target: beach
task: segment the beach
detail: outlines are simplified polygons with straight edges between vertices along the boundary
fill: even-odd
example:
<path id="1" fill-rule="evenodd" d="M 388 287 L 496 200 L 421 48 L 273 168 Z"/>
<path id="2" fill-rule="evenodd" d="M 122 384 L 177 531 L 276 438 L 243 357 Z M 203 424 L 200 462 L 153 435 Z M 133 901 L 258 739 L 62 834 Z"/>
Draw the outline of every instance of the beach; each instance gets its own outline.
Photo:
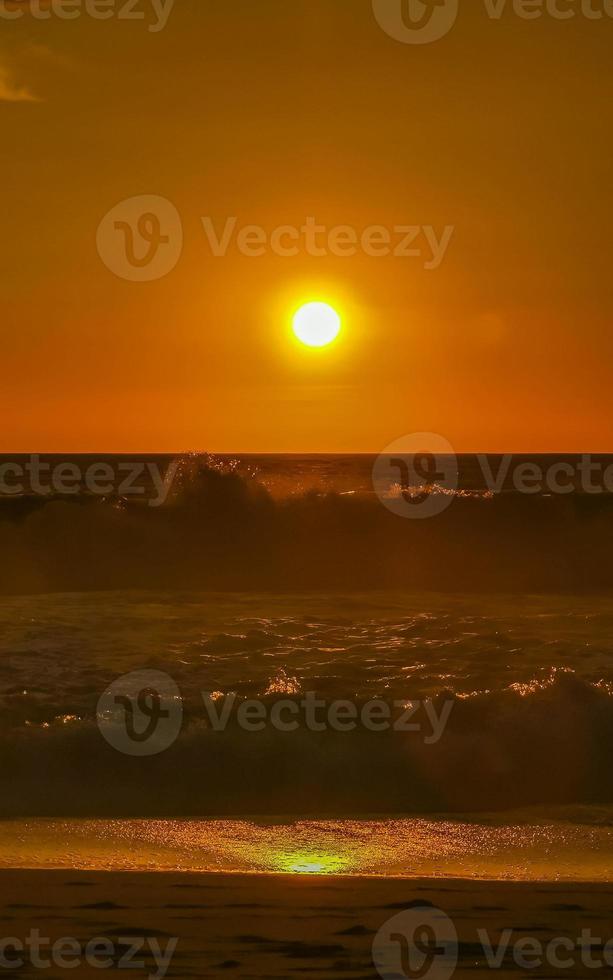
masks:
<path id="1" fill-rule="evenodd" d="M 100 976 L 101 970 L 129 969 L 141 977 L 363 978 L 443 980 L 496 970 L 541 976 L 590 976 L 607 968 L 613 899 L 613 816 L 609 747 L 612 742 L 611 599 L 580 596 L 489 596 L 395 593 L 269 595 L 113 591 L 4 598 L 0 619 L 0 759 L 7 788 L 0 802 L 0 976 Z M 453 949 L 441 945 L 438 928 L 452 929 Z"/>
<path id="2" fill-rule="evenodd" d="M 3 409 L 0 459 L 0 980 L 131 975 L 140 980 L 484 980 L 491 973 L 551 980 L 613 977 L 613 439 L 611 396 L 613 293 L 610 283 L 611 127 L 613 0 L 264 0 L 260 3 L 163 0 L 0 0 L 0 96 L 6 181 L 1 223 Z"/>
<path id="3" fill-rule="evenodd" d="M 490 970 L 476 930 L 485 930 L 495 946 L 503 930 L 512 929 L 513 940 L 529 937 L 545 945 L 558 936 L 575 941 L 587 927 L 606 942 L 611 926 L 613 884 L 528 883 L 392 878 L 351 878 L 340 876 L 117 873 L 22 870 L 0 870 L 0 902 L 3 936 L 23 937 L 34 927 L 51 940 L 74 936 L 83 946 L 94 937 L 108 937 L 125 951 L 127 937 L 155 938 L 163 951 L 171 938 L 179 939 L 166 976 L 179 978 L 227 976 L 241 978 L 321 977 L 377 978 L 372 955 L 372 940 L 384 923 L 404 909 L 427 912 L 433 905 L 451 918 L 458 933 L 458 969 L 461 976 L 484 975 Z M 583 966 L 576 951 L 568 954 L 575 966 L 557 969 L 550 963 L 531 971 L 538 976 L 593 976 L 595 969 Z M 133 970 L 136 977 L 156 976 L 156 965 L 150 951 L 143 968 Z M 101 975 L 100 971 L 84 964 L 70 970 L 74 977 Z M 502 966 L 505 972 L 524 973 L 514 962 L 509 945 Z M 18 976 L 34 975 L 26 964 Z M 5 968 L 2 975 L 18 975 Z"/>
<path id="4" fill-rule="evenodd" d="M 434 980 L 500 970 L 542 976 L 588 976 L 613 964 L 613 823 L 609 811 L 573 811 L 584 823 L 570 823 L 569 814 L 508 814 L 477 819 L 301 820 L 20 820 L 0 823 L 0 976 L 37 976 L 41 969 L 55 968 L 53 975 L 95 976 L 102 969 L 129 969 L 141 977 L 333 977 L 398 979 L 428 975 Z"/>

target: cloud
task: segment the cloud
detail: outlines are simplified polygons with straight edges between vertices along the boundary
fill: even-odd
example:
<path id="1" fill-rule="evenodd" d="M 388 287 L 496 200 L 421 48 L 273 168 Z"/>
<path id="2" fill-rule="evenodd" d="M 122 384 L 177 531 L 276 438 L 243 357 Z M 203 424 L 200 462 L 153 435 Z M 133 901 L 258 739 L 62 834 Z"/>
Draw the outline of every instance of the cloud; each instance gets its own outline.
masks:
<path id="1" fill-rule="evenodd" d="M 0 65 L 0 102 L 11 102 L 15 103 L 22 102 L 37 102 L 41 100 L 33 94 L 26 88 L 15 83 L 11 78 L 7 69 Z"/>

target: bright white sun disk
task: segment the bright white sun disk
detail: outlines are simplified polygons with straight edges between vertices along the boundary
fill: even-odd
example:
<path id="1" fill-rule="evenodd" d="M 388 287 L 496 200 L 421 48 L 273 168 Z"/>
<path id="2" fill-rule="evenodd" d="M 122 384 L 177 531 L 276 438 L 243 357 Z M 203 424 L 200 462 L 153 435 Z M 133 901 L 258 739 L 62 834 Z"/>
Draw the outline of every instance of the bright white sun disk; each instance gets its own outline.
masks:
<path id="1" fill-rule="evenodd" d="M 337 312 L 328 304 L 319 302 L 311 302 L 301 307 L 294 316 L 293 323 L 293 330 L 297 338 L 305 345 L 311 347 L 323 347 L 328 345 L 336 339 L 341 329 L 341 319 Z"/>

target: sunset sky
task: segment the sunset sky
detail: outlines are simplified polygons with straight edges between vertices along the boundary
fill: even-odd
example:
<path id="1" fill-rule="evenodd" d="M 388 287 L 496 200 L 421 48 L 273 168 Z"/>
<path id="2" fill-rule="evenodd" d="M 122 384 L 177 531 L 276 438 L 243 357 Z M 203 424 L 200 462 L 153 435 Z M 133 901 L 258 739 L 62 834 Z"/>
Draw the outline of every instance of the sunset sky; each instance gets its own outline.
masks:
<path id="1" fill-rule="evenodd" d="M 0 21 L 0 97 L 2 188 L 1 286 L 3 407 L 0 452 L 184 451 L 251 452 L 376 452 L 406 432 L 441 432 L 458 451 L 613 451 L 611 388 L 613 277 L 611 273 L 611 132 L 613 20 L 488 18 L 481 0 L 461 0 L 458 21 L 445 38 L 425 46 L 399 43 L 380 29 L 369 0 L 177 0 L 164 30 L 149 32 L 150 0 L 138 0 L 148 21 L 31 19 Z M 213 256 L 201 220 L 209 216 L 218 230 L 234 215 L 244 225 L 301 227 L 309 215 L 325 226 L 386 227 L 413 225 L 456 229 L 440 266 L 428 271 L 417 257 L 330 256 L 246 256 L 232 243 L 225 257 Z M 152 282 L 124 281 L 107 268 L 97 252 L 97 230 L 106 213 L 128 197 L 156 194 L 171 201 L 183 220 L 182 257 L 168 276 Z M 329 349 L 311 352 L 296 343 L 289 328 L 293 311 L 308 299 L 330 302 L 343 317 L 343 333 Z"/>

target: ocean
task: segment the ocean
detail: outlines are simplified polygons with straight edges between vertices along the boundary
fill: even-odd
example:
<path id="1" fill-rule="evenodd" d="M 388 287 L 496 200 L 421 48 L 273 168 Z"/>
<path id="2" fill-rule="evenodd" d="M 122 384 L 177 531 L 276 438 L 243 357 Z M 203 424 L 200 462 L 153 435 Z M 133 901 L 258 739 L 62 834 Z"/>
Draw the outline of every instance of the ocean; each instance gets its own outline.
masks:
<path id="1" fill-rule="evenodd" d="M 104 479 L 125 478 L 125 466 L 139 464 L 152 477 L 144 493 L 27 491 L 0 496 L 0 756 L 6 789 L 0 800 L 0 866 L 312 873 L 547 878 L 613 880 L 613 772 L 613 640 L 612 499 L 605 487 L 609 457 L 600 459 L 601 493 L 578 486 L 565 493 L 517 489 L 513 461 L 489 458 L 490 474 L 504 468 L 512 486 L 490 489 L 481 459 L 460 459 L 457 490 L 443 495 L 441 512 L 416 520 L 404 485 L 372 488 L 373 457 L 190 457 L 70 457 L 69 464 L 86 477 L 91 466 L 106 465 Z M 584 458 L 534 457 L 517 465 L 565 467 L 584 479 Z M 36 480 L 51 479 L 67 458 L 39 457 Z M 158 472 L 163 474 L 174 472 L 163 502 L 150 506 Z M 11 458 L 24 471 L 33 458 Z M 432 486 L 416 503 L 431 499 Z"/>
<path id="2" fill-rule="evenodd" d="M 174 817 L 267 815 L 340 816 L 490 812 L 528 806 L 606 806 L 613 803 L 610 757 L 613 738 L 613 599 L 576 597 L 412 594 L 395 593 L 262 595 L 120 591 L 5 597 L 0 607 L 0 757 L 9 791 L 0 799 L 0 816 Z M 114 695 L 131 698 L 130 678 L 145 671 L 145 686 L 160 690 L 166 708 L 180 706 L 180 717 L 159 754 L 135 759 L 130 743 L 112 741 L 113 723 L 125 732 L 123 708 L 115 719 L 99 701 L 111 684 Z M 255 722 L 240 716 L 240 706 L 255 703 Z M 281 702 L 286 706 L 278 719 L 271 712 Z"/>
<path id="3" fill-rule="evenodd" d="M 190 452 L 186 454 L 38 454 L 42 484 L 51 484 L 51 475 L 61 465 L 77 465 L 82 492 L 87 492 L 85 475 L 89 467 L 97 465 L 110 467 L 114 474 L 115 489 L 121 484 L 120 467 L 131 467 L 141 473 L 136 482 L 142 482 L 148 492 L 151 486 L 150 467 L 154 466 L 164 474 L 177 462 L 182 469 L 201 461 L 218 470 L 237 473 L 246 479 L 255 480 L 275 497 L 298 496 L 309 492 L 370 494 L 374 493 L 373 470 L 380 456 L 376 454 L 258 454 L 250 453 L 218 454 Z M 443 464 L 453 462 L 458 472 L 458 490 L 484 491 L 491 482 L 500 482 L 499 490 L 506 493 L 515 492 L 514 477 L 524 467 L 531 466 L 545 474 L 553 467 L 560 467 L 566 483 L 579 493 L 590 491 L 613 493 L 613 454 L 591 453 L 507 453 L 469 453 L 437 457 Z M 26 468 L 32 466 L 33 456 L 26 454 L 0 454 L 0 498 L 21 482 L 26 493 L 31 489 Z M 397 472 L 390 480 L 390 487 L 399 476 Z M 3 477 L 3 467 L 15 467 L 19 470 L 8 469 Z M 606 485 L 602 476 L 610 470 Z M 587 467 L 591 467 L 591 484 L 588 478 Z M 585 474 L 582 481 L 582 464 Z"/>
<path id="4" fill-rule="evenodd" d="M 607 594 L 613 585 L 613 457 L 475 457 L 396 456 L 394 451 L 381 457 L 325 456 L 219 457 L 195 454 L 179 457 L 1 457 L 0 470 L 0 595 L 127 589 L 329 592 L 407 589 L 452 592 Z"/>

